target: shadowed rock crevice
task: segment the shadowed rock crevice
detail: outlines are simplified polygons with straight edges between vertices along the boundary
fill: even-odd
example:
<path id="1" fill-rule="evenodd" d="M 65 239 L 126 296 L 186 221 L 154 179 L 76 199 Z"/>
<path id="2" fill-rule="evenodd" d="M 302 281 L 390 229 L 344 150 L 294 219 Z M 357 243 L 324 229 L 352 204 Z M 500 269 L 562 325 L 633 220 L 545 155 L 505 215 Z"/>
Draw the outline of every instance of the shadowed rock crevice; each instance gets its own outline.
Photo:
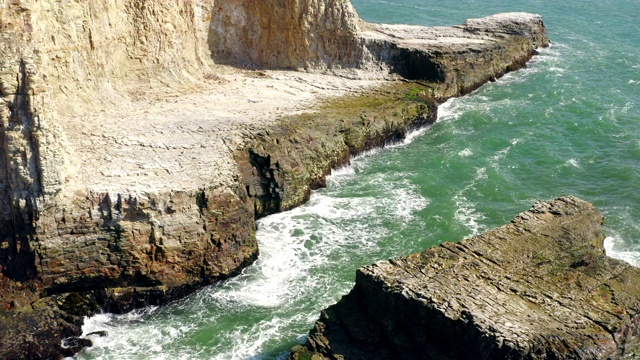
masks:
<path id="1" fill-rule="evenodd" d="M 7 101 L 0 118 L 0 140 L 2 144 L 0 151 L 1 163 L 0 184 L 3 188 L 1 193 L 2 197 L 0 201 L 3 227 L 0 231 L 0 268 L 4 275 L 14 280 L 24 282 L 37 276 L 35 251 L 32 247 L 35 234 L 35 224 L 38 219 L 40 198 L 42 197 L 40 160 L 37 141 L 34 134 L 36 119 L 32 111 L 28 70 L 25 61 L 20 59 L 14 84 L 6 84 L 0 81 L 0 87 L 5 98 L 13 97 L 12 101 Z"/>
<path id="2" fill-rule="evenodd" d="M 280 211 L 281 207 L 281 197 L 280 193 L 281 171 L 278 163 L 271 164 L 271 155 L 262 156 L 249 149 L 249 160 L 251 165 L 255 170 L 255 175 L 258 181 L 252 184 L 246 185 L 247 190 L 250 197 L 254 198 L 254 209 L 256 218 L 263 217 Z"/>

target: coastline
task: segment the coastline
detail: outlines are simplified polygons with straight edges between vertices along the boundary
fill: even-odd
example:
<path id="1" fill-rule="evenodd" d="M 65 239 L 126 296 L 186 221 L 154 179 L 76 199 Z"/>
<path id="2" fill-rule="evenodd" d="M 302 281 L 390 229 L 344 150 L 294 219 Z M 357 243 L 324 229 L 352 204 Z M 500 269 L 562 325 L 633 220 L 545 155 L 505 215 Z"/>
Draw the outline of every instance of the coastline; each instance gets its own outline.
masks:
<path id="1" fill-rule="evenodd" d="M 363 266 L 356 271 L 356 281 L 351 291 L 336 303 L 322 310 L 304 345 L 295 347 L 289 359 L 380 359 L 451 358 L 584 359 L 635 358 L 637 354 L 637 330 L 639 303 L 636 281 L 640 270 L 624 262 L 607 256 L 602 245 L 605 238 L 604 217 L 595 206 L 574 196 L 565 196 L 552 200 L 536 202 L 530 209 L 515 216 L 511 222 L 478 235 L 455 242 L 446 242 L 422 251 Z"/>
<path id="2" fill-rule="evenodd" d="M 186 189 L 163 188 L 139 191 L 122 183 L 120 189 L 97 188 L 78 196 L 79 189 L 70 186 L 39 209 L 36 216 L 25 221 L 34 224 L 35 237 L 25 236 L 26 249 L 36 250 L 41 262 L 34 271 L 39 275 L 33 278 L 27 270 L 16 277 L 16 271 L 32 254 L 21 256 L 8 266 L 10 277 L 2 276 L 3 300 L 7 299 L 0 320 L 15 332 L 3 333 L 2 344 L 18 344 L 5 347 L 6 356 L 55 356 L 72 354 L 82 348 L 72 348 L 61 353 L 58 344 L 62 338 L 78 335 L 82 317 L 101 311 L 124 312 L 147 305 L 159 305 L 183 296 L 196 289 L 232 276 L 254 261 L 257 255 L 255 240 L 255 219 L 300 205 L 307 200 L 311 190 L 324 186 L 325 177 L 332 168 L 348 163 L 350 156 L 403 138 L 410 129 L 431 124 L 436 119 L 437 103 L 449 97 L 463 95 L 509 71 L 523 67 L 534 53 L 533 40 L 526 38 L 516 40 L 506 35 L 489 48 L 485 54 L 483 71 L 460 68 L 462 63 L 473 63 L 475 55 L 464 54 L 450 58 L 444 56 L 442 66 L 456 67 L 455 76 L 437 82 L 415 81 L 378 82 L 383 85 L 356 90 L 358 95 L 330 98 L 314 112 L 292 113 L 262 127 L 246 126 L 240 135 L 233 133 L 231 146 L 223 141 L 226 157 L 213 165 L 222 169 L 223 181 L 202 187 L 192 184 Z M 72 143 L 75 136 L 101 137 L 101 133 L 92 127 L 75 134 L 70 130 L 85 118 L 77 116 L 76 121 L 61 125 Z M 171 234 L 177 216 L 190 220 L 189 230 Z M 175 240 L 190 234 L 198 241 L 186 243 Z M 102 173 L 105 178 L 127 178 L 121 173 Z M 121 144 L 116 136 L 106 141 L 106 146 Z M 102 250 L 107 248 L 119 257 L 116 262 Z M 270 76 L 268 72 L 248 72 L 249 76 Z M 159 183 L 177 184 L 159 175 Z M 204 259 L 193 255 L 203 251 L 211 255 Z M 27 327 L 34 323 L 41 328 L 39 333 Z M 159 166 L 172 176 L 172 166 Z M 83 170 L 92 169 L 77 163 L 72 167 Z M 15 333 L 32 334 L 32 339 L 23 338 Z M 157 149 L 153 143 L 137 145 Z M 131 229 L 129 238 L 122 229 Z M 27 280 L 17 282 L 10 276 Z M 84 248 L 77 248 L 82 238 Z M 96 161 L 85 153 L 90 162 Z M 101 148 L 86 146 L 88 150 Z M 214 83 L 221 79 L 212 77 Z"/>

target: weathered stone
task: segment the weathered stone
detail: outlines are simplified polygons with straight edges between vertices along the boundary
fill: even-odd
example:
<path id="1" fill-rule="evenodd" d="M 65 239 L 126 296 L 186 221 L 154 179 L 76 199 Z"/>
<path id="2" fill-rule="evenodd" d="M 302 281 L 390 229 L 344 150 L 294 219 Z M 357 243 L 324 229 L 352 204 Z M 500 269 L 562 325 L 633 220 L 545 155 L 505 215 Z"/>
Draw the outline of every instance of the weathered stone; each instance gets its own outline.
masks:
<path id="1" fill-rule="evenodd" d="M 350 2 L 341 0 L 296 0 L 272 1 L 239 0 L 217 2 L 214 6 L 209 45 L 215 60 L 219 62 L 227 62 L 239 65 L 277 68 L 308 69 L 325 69 L 361 66 L 364 56 L 364 49 L 358 35 L 362 21 L 357 15 Z"/>
<path id="2" fill-rule="evenodd" d="M 593 205 L 574 197 L 563 197 L 553 201 L 539 202 L 530 210 L 520 214 L 509 224 L 458 243 L 446 243 L 422 252 L 366 266 L 358 270 L 354 289 L 337 303 L 325 310 L 310 333 L 306 346 L 297 350 L 330 359 L 468 359 L 472 358 L 545 359 L 594 359 L 619 358 L 639 350 L 640 270 L 620 261 L 607 257 L 604 252 L 603 217 Z"/>

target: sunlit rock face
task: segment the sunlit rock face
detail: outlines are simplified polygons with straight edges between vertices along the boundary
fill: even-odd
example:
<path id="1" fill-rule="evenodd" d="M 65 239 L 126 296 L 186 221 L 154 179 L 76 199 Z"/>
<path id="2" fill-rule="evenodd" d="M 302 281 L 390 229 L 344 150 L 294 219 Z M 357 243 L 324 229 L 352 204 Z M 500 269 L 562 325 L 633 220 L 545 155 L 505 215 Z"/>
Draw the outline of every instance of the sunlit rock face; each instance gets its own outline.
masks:
<path id="1" fill-rule="evenodd" d="M 216 1 L 212 14 L 209 44 L 213 56 L 216 61 L 248 66 L 302 69 L 320 68 L 321 69 L 358 66 L 362 61 L 364 49 L 359 35 L 361 22 L 350 2 L 341 0 L 278 0 L 274 1 L 238 0 L 236 1 Z"/>

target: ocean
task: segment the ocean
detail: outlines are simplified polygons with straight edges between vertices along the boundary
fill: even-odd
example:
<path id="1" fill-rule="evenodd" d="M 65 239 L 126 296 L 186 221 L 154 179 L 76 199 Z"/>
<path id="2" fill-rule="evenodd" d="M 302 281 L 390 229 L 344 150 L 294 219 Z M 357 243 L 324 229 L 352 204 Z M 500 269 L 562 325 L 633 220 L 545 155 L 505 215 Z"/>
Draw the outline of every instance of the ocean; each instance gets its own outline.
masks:
<path id="1" fill-rule="evenodd" d="M 334 170 L 325 189 L 314 192 L 310 201 L 304 206 L 260 220 L 257 237 L 262 251 L 258 261 L 236 278 L 202 290 L 168 306 L 147 308 L 123 315 L 101 314 L 86 320 L 84 334 L 106 329 L 108 337 L 91 336 L 95 346 L 75 356 L 79 359 L 276 359 L 285 357 L 291 347 L 302 342 L 322 309 L 335 302 L 352 288 L 356 268 L 369 263 L 421 250 L 445 241 L 456 241 L 504 224 L 539 199 L 551 199 L 561 195 L 576 195 L 595 204 L 606 215 L 606 253 L 639 267 L 640 263 L 640 0 L 595 1 L 591 0 L 444 1 L 440 0 L 352 0 L 362 18 L 374 22 L 437 25 L 458 24 L 469 18 L 510 11 L 526 11 L 543 15 L 552 43 L 524 69 L 507 75 L 465 97 L 450 100 L 440 106 L 438 120 L 433 126 L 413 133 L 404 142 L 357 156 L 350 166 Z"/>

